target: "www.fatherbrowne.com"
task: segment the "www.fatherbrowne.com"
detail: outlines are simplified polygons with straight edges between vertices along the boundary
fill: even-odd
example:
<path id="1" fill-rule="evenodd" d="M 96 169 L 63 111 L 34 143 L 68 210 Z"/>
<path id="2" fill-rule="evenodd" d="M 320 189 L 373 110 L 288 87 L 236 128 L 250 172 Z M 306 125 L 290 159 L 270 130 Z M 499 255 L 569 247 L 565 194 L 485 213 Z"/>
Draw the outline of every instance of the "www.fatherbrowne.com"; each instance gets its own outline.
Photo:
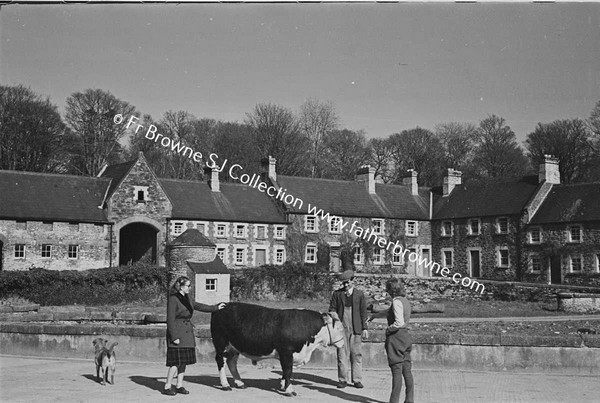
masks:
<path id="1" fill-rule="evenodd" d="M 448 278 L 450 271 L 448 268 L 444 267 L 437 263 L 403 247 L 399 242 L 387 241 L 373 232 L 373 230 L 365 229 L 357 225 L 358 221 L 353 221 L 348 231 L 358 237 L 373 243 L 380 248 L 388 250 L 392 249 L 392 254 L 402 256 L 402 262 L 407 258 L 411 262 L 421 265 L 430 271 L 430 276 L 434 273 L 441 275 L 443 277 Z M 332 224 L 342 231 L 349 225 L 349 222 L 344 220 L 340 217 L 327 213 L 308 203 L 308 213 Z M 464 277 L 459 273 L 454 273 L 451 278 L 457 284 L 473 289 L 483 294 L 485 290 L 485 285 L 468 277 Z"/>
<path id="2" fill-rule="evenodd" d="M 407 258 L 411 262 L 421 265 L 430 271 L 430 275 L 438 274 L 447 279 L 451 270 L 433 261 L 403 247 L 399 242 L 387 241 L 371 231 L 358 226 L 358 222 L 354 221 L 349 230 L 354 235 L 373 243 L 380 248 L 388 250 L 392 249 L 392 255 L 401 256 L 402 262 Z M 244 169 L 238 164 L 233 164 L 229 170 L 229 176 L 233 179 L 265 193 L 272 197 L 296 208 L 301 209 L 304 203 L 301 199 L 285 192 L 287 189 L 278 188 L 259 181 L 257 174 L 250 177 L 247 173 L 236 177 L 237 172 Z M 175 141 L 157 132 L 157 126 L 150 125 L 144 137 L 156 143 L 160 140 L 160 145 L 184 156 L 188 153 L 188 157 L 196 162 L 201 162 L 203 158 L 202 153 L 184 145 L 181 141 Z M 342 231 L 348 226 L 349 222 L 344 220 L 340 217 L 327 213 L 308 203 L 308 213 L 334 224 Z M 468 277 L 464 277 L 459 273 L 454 273 L 451 278 L 455 283 L 484 293 L 485 289 L 484 285 Z M 135 115 L 131 115 L 126 125 L 127 130 L 133 125 L 136 134 L 145 127 L 138 123 L 139 119 Z M 207 167 L 215 169 L 217 165 L 218 154 L 210 153 L 206 163 Z M 120 114 L 116 114 L 113 119 L 116 124 L 124 123 L 124 117 Z M 218 171 L 223 171 L 227 163 L 226 159 Z"/>

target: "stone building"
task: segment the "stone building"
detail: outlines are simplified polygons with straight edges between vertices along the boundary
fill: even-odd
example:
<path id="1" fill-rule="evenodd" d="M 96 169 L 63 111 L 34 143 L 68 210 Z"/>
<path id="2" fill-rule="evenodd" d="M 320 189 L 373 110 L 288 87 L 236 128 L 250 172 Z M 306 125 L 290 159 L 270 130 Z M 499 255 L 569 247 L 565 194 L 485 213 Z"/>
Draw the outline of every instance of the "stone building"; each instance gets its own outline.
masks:
<path id="1" fill-rule="evenodd" d="M 272 161 L 269 172 L 271 180 L 304 203 L 286 206 L 285 212 L 289 224 L 288 249 L 293 260 L 301 263 L 325 265 L 335 272 L 353 266 L 360 271 L 404 272 L 421 276 L 425 274 L 422 265 L 404 260 L 402 255 L 393 255 L 391 249 L 380 248 L 376 245 L 375 236 L 394 242 L 398 241 L 403 247 L 427 257 L 431 257 L 430 208 L 432 199 L 429 190 L 417 187 L 417 172 L 412 171 L 401 186 L 377 183 L 374 176 L 374 168 L 366 166 L 358 170 L 354 181 L 320 179 L 275 175 Z M 330 219 L 334 215 L 341 220 Z"/>

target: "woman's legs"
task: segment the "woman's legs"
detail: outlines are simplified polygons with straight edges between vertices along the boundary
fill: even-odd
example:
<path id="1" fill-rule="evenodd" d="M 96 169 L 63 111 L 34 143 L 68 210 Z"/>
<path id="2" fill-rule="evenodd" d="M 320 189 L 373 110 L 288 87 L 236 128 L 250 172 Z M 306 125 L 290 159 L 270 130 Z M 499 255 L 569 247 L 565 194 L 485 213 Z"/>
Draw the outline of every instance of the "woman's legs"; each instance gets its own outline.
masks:
<path id="1" fill-rule="evenodd" d="M 177 366 L 172 366 L 170 367 L 169 367 L 164 388 L 166 389 L 170 389 L 173 377 L 176 376 L 178 370 Z"/>
<path id="2" fill-rule="evenodd" d="M 414 403 L 414 382 L 412 373 L 411 368 L 412 370 L 412 365 L 411 361 L 404 361 L 402 367 L 402 372 L 406 387 L 406 394 L 405 403 Z"/>
<path id="3" fill-rule="evenodd" d="M 389 401 L 391 403 L 399 403 L 403 380 L 402 381 L 403 366 L 402 362 L 390 365 L 392 376 L 392 389 Z"/>
<path id="4" fill-rule="evenodd" d="M 177 367 L 176 368 L 178 372 L 177 377 L 177 383 L 176 387 L 180 389 L 183 385 L 183 380 L 186 368 L 186 365 L 181 365 Z"/>

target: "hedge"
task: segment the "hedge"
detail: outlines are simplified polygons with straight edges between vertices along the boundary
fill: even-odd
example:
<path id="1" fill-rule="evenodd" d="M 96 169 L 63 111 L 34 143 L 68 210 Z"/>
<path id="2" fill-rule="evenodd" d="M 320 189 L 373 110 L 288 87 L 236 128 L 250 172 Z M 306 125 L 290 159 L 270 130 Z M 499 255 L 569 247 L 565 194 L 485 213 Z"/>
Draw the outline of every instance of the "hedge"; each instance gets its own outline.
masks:
<path id="1" fill-rule="evenodd" d="M 104 305 L 135 302 L 147 302 L 159 300 L 165 298 L 167 287 L 166 268 L 151 265 L 137 264 L 137 265 L 79 271 L 69 270 L 59 271 L 34 268 L 24 271 L 0 271 L 0 299 L 21 298 L 45 306 L 54 306 L 80 304 L 85 305 Z"/>

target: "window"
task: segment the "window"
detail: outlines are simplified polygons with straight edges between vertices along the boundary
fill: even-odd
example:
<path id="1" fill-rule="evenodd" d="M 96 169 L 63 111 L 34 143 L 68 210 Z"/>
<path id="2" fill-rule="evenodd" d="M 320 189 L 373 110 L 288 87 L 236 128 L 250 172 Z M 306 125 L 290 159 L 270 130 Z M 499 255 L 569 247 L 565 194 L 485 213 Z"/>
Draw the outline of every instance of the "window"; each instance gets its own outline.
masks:
<path id="1" fill-rule="evenodd" d="M 134 195 L 133 200 L 138 203 L 146 203 L 147 200 L 148 202 L 148 186 L 134 186 L 134 190 L 133 191 Z"/>
<path id="2" fill-rule="evenodd" d="M 15 244 L 14 249 L 14 257 L 18 259 L 24 259 L 25 257 L 25 245 L 23 244 Z"/>
<path id="3" fill-rule="evenodd" d="M 52 246 L 51 244 L 42 244 L 41 257 L 44 258 L 51 258 Z"/>
<path id="4" fill-rule="evenodd" d="M 401 253 L 392 253 L 392 264 L 395 265 L 399 265 L 403 264 L 403 257 Z"/>
<path id="5" fill-rule="evenodd" d="M 478 219 L 469 219 L 468 222 L 468 231 L 469 235 L 479 235 L 480 233 L 480 220 Z"/>
<path id="6" fill-rule="evenodd" d="M 383 264 L 384 260 L 384 256 L 383 251 L 381 248 L 374 248 L 373 251 L 373 263 L 376 264 Z"/>
<path id="7" fill-rule="evenodd" d="M 77 259 L 78 257 L 78 255 L 79 245 L 69 245 L 68 248 L 68 258 L 71 259 Z"/>
<path id="8" fill-rule="evenodd" d="M 570 268 L 571 272 L 582 272 L 583 260 L 581 255 L 571 255 L 570 258 Z"/>
<path id="9" fill-rule="evenodd" d="M 223 262 L 223 263 L 227 264 L 228 257 L 227 254 L 227 245 L 217 245 L 216 250 L 216 254 Z"/>
<path id="10" fill-rule="evenodd" d="M 178 235 L 182 233 L 183 231 L 183 227 L 184 223 L 182 222 L 174 222 L 173 225 L 173 233 L 174 235 Z"/>
<path id="11" fill-rule="evenodd" d="M 504 217 L 501 217 L 496 219 L 496 233 L 499 234 L 507 234 L 508 232 L 508 218 Z"/>
<path id="12" fill-rule="evenodd" d="M 364 262 L 364 253 L 361 247 L 360 246 L 356 246 L 353 250 L 354 254 L 354 263 L 357 264 L 363 264 Z"/>
<path id="13" fill-rule="evenodd" d="M 451 221 L 443 221 L 442 224 L 441 231 L 441 235 L 445 237 L 449 237 L 453 235 L 453 222 Z"/>
<path id="14" fill-rule="evenodd" d="M 53 231 L 53 222 L 51 221 L 43 221 L 42 225 L 42 229 L 46 231 Z"/>
<path id="15" fill-rule="evenodd" d="M 205 290 L 208 291 L 216 291 L 217 289 L 217 279 L 215 278 L 207 278 L 205 284 Z"/>
<path id="16" fill-rule="evenodd" d="M 451 249 L 442 249 L 442 266 L 446 267 L 447 268 L 451 268 L 454 266 L 453 257 L 453 250 Z"/>
<path id="17" fill-rule="evenodd" d="M 235 224 L 235 237 L 238 238 L 246 238 L 246 236 L 247 224 Z"/>
<path id="18" fill-rule="evenodd" d="M 508 248 L 503 247 L 497 249 L 498 263 L 498 267 L 506 268 L 510 266 L 509 252 Z"/>
<path id="19" fill-rule="evenodd" d="M 316 263 L 317 261 L 317 245 L 313 243 L 310 243 L 306 245 L 305 252 L 305 257 L 304 261 L 307 263 Z"/>
<path id="20" fill-rule="evenodd" d="M 418 223 L 415 221 L 406 221 L 406 236 L 413 236 L 413 237 L 418 235 Z"/>
<path id="21" fill-rule="evenodd" d="M 223 238 L 228 236 L 227 231 L 227 224 L 225 223 L 216 223 L 216 237 L 218 237 Z"/>
<path id="22" fill-rule="evenodd" d="M 582 230 L 581 226 L 575 225 L 569 227 L 569 242 L 582 242 Z"/>
<path id="23" fill-rule="evenodd" d="M 244 265 L 246 262 L 246 248 L 244 247 L 236 247 L 235 250 L 235 264 L 238 265 Z"/>
<path id="24" fill-rule="evenodd" d="M 595 261 L 596 265 L 595 270 L 596 268 L 596 272 L 600 272 L 600 254 L 596 254 L 595 257 Z"/>
<path id="25" fill-rule="evenodd" d="M 534 244 L 538 244 L 542 242 L 542 238 L 541 229 L 538 227 L 531 227 L 528 233 L 529 243 Z"/>
<path id="26" fill-rule="evenodd" d="M 255 238 L 258 239 L 266 239 L 267 237 L 267 226 L 263 225 L 255 225 Z"/>
<path id="27" fill-rule="evenodd" d="M 72 231 L 78 231 L 80 230 L 79 223 L 75 222 L 69 222 L 69 229 Z"/>
<path id="28" fill-rule="evenodd" d="M 286 258 L 285 253 L 285 249 L 283 248 L 279 248 L 275 249 L 275 264 L 277 264 L 279 265 L 284 263 Z"/>
<path id="29" fill-rule="evenodd" d="M 305 217 L 305 232 L 309 232 L 311 233 L 318 232 L 318 228 L 317 217 L 315 216 L 308 215 L 306 216 Z"/>
<path id="30" fill-rule="evenodd" d="M 384 220 L 382 219 L 372 219 L 372 226 L 373 228 L 372 233 L 377 235 L 381 235 L 384 234 Z"/>
<path id="31" fill-rule="evenodd" d="M 342 220 L 341 218 L 337 218 L 332 220 L 329 222 L 329 232 L 333 234 L 340 234 L 341 232 L 341 226 Z"/>
<path id="32" fill-rule="evenodd" d="M 26 230 L 27 228 L 27 221 L 19 220 L 17 220 L 16 223 L 16 229 L 19 230 Z"/>
<path id="33" fill-rule="evenodd" d="M 529 255 L 528 264 L 528 270 L 532 273 L 540 273 L 542 268 L 542 259 L 538 254 L 534 253 L 533 253 Z"/>
<path id="34" fill-rule="evenodd" d="M 277 239 L 285 239 L 285 226 L 275 226 L 274 237 Z"/>

